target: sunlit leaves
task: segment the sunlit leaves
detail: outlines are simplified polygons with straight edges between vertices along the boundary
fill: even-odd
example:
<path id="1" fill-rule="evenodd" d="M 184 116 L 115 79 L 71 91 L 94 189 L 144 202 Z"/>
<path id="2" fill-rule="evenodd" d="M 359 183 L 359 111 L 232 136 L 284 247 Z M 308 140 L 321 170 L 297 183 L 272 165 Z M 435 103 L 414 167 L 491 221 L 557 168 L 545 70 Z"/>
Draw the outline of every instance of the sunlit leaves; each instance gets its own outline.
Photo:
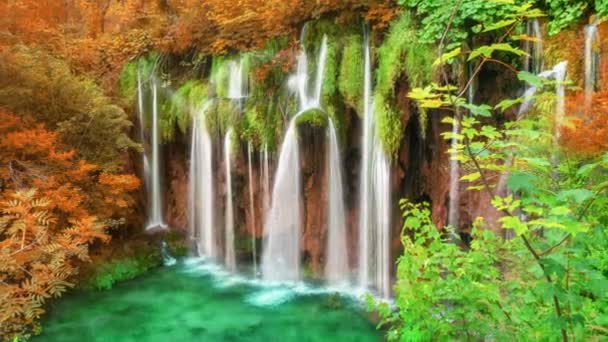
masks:
<path id="1" fill-rule="evenodd" d="M 514 47 L 509 44 L 505 43 L 496 43 L 494 44 L 481 46 L 473 50 L 469 55 L 467 60 L 470 61 L 477 58 L 481 56 L 487 58 L 491 58 L 493 53 L 497 51 L 508 52 L 514 54 L 518 56 L 522 56 L 526 54 L 524 51 L 518 48 Z"/>
<path id="2" fill-rule="evenodd" d="M 531 73 L 527 71 L 520 71 L 517 76 L 518 76 L 518 79 L 527 83 L 532 86 L 539 88 L 544 85 L 545 79 L 537 75 Z"/>
<path id="3" fill-rule="evenodd" d="M 460 55 L 461 53 L 461 49 L 462 48 L 458 47 L 448 52 L 444 53 L 440 56 L 434 61 L 433 66 L 440 66 L 446 64 L 451 64 L 454 58 Z"/>

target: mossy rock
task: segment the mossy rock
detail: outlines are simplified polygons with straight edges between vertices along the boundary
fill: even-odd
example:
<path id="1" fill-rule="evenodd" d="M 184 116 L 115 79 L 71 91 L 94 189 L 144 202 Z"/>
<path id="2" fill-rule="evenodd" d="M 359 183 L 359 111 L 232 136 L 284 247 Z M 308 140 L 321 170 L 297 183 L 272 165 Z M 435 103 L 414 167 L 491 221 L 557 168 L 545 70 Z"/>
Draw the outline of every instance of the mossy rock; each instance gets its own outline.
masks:
<path id="1" fill-rule="evenodd" d="M 323 127 L 327 125 L 328 114 L 324 111 L 315 107 L 304 112 L 300 113 L 296 119 L 296 125 L 309 125 L 313 127 Z"/>

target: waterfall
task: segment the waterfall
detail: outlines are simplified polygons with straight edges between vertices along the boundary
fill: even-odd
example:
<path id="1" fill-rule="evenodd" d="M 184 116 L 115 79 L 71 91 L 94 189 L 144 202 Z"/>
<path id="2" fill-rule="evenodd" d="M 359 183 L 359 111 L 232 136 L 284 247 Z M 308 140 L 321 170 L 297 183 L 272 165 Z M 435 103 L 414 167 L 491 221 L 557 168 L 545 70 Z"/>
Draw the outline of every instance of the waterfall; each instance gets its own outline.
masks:
<path id="1" fill-rule="evenodd" d="M 241 100 L 247 96 L 246 84 L 244 81 L 244 63 L 242 58 L 238 63 L 235 61 L 229 61 L 229 74 L 228 99 Z"/>
<path id="2" fill-rule="evenodd" d="M 272 203 L 265 221 L 265 239 L 261 265 L 263 278 L 272 281 L 287 280 L 298 281 L 300 276 L 300 249 L 301 209 L 302 205 L 300 171 L 299 150 L 296 132 L 296 115 L 291 120 L 281 148 L 272 195 Z"/>
<path id="3" fill-rule="evenodd" d="M 251 217 L 251 243 L 252 251 L 253 269 L 253 273 L 255 277 L 257 274 L 257 265 L 256 230 L 256 225 L 254 205 L 254 191 L 253 187 L 252 164 L 252 149 L 251 142 L 248 142 L 248 171 L 249 193 L 249 202 Z"/>
<path id="4" fill-rule="evenodd" d="M 459 223 L 459 214 L 460 198 L 459 194 L 460 188 L 460 172 L 458 159 L 456 159 L 457 155 L 456 149 L 458 144 L 458 140 L 457 136 L 460 131 L 460 126 L 458 114 L 454 116 L 452 126 L 452 136 L 450 146 L 449 177 L 449 194 L 448 217 L 448 225 L 455 229 L 458 229 Z"/>
<path id="5" fill-rule="evenodd" d="M 543 68 L 543 38 L 538 19 L 534 18 L 526 22 L 526 35 L 534 40 L 525 40 L 523 48 L 527 55 L 524 56 L 523 64 L 524 70 L 535 74 L 539 74 Z"/>
<path id="6" fill-rule="evenodd" d="M 552 78 L 557 82 L 556 87 L 556 101 L 555 120 L 554 143 L 556 145 L 558 144 L 560 136 L 560 128 L 563 121 L 565 110 L 565 87 L 564 83 L 567 69 L 567 61 L 563 61 L 555 65 L 553 69 L 540 72 L 538 76 L 542 78 Z M 519 109 L 517 115 L 517 119 L 521 119 L 530 109 L 534 102 L 534 97 L 538 89 L 535 87 L 530 87 L 525 92 L 523 96 L 524 100 Z M 506 185 L 509 173 L 503 172 L 500 177 L 496 187 L 496 194 L 500 196 L 507 196 L 507 190 Z M 508 169 L 512 165 L 514 156 L 510 154 L 505 161 L 505 165 Z"/>
<path id="7" fill-rule="evenodd" d="M 369 37 L 366 33 L 364 46 L 365 62 L 364 87 L 364 110 L 363 147 L 361 168 L 359 218 L 359 243 L 358 278 L 359 286 L 365 288 L 374 287 L 380 295 L 386 298 L 390 296 L 390 207 L 390 163 L 383 150 L 377 135 L 373 108 L 372 93 L 371 55 Z"/>
<path id="8" fill-rule="evenodd" d="M 324 70 L 326 65 L 327 51 L 327 35 L 323 35 L 322 41 L 319 53 L 316 78 L 315 83 L 315 91 L 312 98 L 309 101 L 307 107 L 320 107 L 321 105 L 322 83 L 323 85 Z M 302 111 L 304 108 L 301 108 Z"/>
<path id="9" fill-rule="evenodd" d="M 171 266 L 175 265 L 178 261 L 170 254 L 168 245 L 164 239 L 161 243 L 161 255 L 164 267 L 165 266 Z"/>
<path id="10" fill-rule="evenodd" d="M 214 230 L 214 196 L 212 162 L 212 151 L 211 140 L 206 127 L 204 115 L 211 102 L 207 102 L 197 114 L 193 117 L 193 121 L 190 166 L 189 197 L 190 213 L 190 230 L 191 236 L 196 242 L 199 255 L 214 259 L 217 255 L 216 242 L 216 238 Z"/>
<path id="11" fill-rule="evenodd" d="M 308 109 L 315 108 L 319 108 L 321 104 L 322 84 L 327 55 L 327 36 L 324 34 L 318 54 L 318 60 L 316 73 L 316 77 L 312 94 L 310 95 L 308 69 L 308 58 L 304 46 L 301 47 L 301 51 L 297 58 L 297 66 L 296 73 L 289 78 L 288 83 L 289 88 L 296 94 L 299 101 L 299 111 L 302 112 Z"/>
<path id="12" fill-rule="evenodd" d="M 269 176 L 270 178 L 269 163 L 269 154 L 267 145 L 265 145 L 263 152 L 263 182 L 262 180 L 263 188 L 263 213 L 265 216 L 270 207 L 270 181 Z"/>
<path id="13" fill-rule="evenodd" d="M 307 56 L 303 44 L 299 55 L 296 74 L 291 76 L 288 81 L 288 86 L 299 98 L 300 110 L 290 121 L 281 149 L 272 192 L 272 203 L 265 219 L 265 238 L 261 264 L 263 279 L 268 280 L 284 280 L 297 281 L 300 277 L 300 248 L 299 244 L 302 220 L 301 207 L 302 207 L 299 150 L 296 126 L 296 118 L 306 111 L 320 106 L 322 84 L 327 53 L 327 38 L 324 34 L 319 52 L 313 95 L 309 95 Z"/>
<path id="14" fill-rule="evenodd" d="M 234 271 L 236 270 L 236 261 L 234 243 L 234 223 L 232 183 L 231 167 L 232 133 L 232 129 L 229 129 L 226 134 L 224 140 L 224 154 L 226 185 L 225 212 L 225 265 L 229 270 Z"/>
<path id="15" fill-rule="evenodd" d="M 599 35 L 597 29 L 597 24 L 593 23 L 585 27 L 584 66 L 584 92 L 585 110 L 588 111 L 592 102 L 593 92 L 595 91 L 597 84 L 597 74 L 599 66 L 599 53 L 597 52 L 599 41 Z"/>
<path id="16" fill-rule="evenodd" d="M 561 134 L 561 128 L 563 121 L 565 113 L 565 81 L 567 69 L 567 60 L 556 65 L 553 70 L 556 83 L 556 97 L 555 120 L 555 125 L 554 142 L 556 146 L 559 142 Z"/>
<path id="17" fill-rule="evenodd" d="M 150 176 L 150 197 L 149 221 L 146 229 L 160 228 L 164 229 L 166 226 L 163 220 L 162 209 L 162 200 L 160 184 L 160 157 L 158 115 L 157 82 L 155 79 L 152 84 L 153 96 L 153 105 L 152 128 L 152 139 L 151 143 L 152 147 L 152 152 Z"/>
<path id="18" fill-rule="evenodd" d="M 141 72 L 138 67 L 137 74 L 137 85 L 138 107 L 138 116 L 140 127 L 140 138 L 141 142 L 145 147 L 145 139 L 144 110 L 143 87 L 141 77 Z M 144 184 L 147 188 L 150 182 L 149 175 L 149 165 L 148 156 L 144 146 L 144 150 L 142 154 L 143 162 L 143 174 Z M 148 188 L 147 191 L 151 191 Z"/>
<path id="19" fill-rule="evenodd" d="M 346 228 L 344 212 L 344 203 L 342 177 L 342 172 L 337 135 L 333 121 L 329 118 L 328 153 L 328 171 L 329 201 L 327 251 L 327 261 L 325 267 L 326 278 L 331 285 L 339 285 L 348 281 L 348 272 L 349 274 L 346 235 Z"/>

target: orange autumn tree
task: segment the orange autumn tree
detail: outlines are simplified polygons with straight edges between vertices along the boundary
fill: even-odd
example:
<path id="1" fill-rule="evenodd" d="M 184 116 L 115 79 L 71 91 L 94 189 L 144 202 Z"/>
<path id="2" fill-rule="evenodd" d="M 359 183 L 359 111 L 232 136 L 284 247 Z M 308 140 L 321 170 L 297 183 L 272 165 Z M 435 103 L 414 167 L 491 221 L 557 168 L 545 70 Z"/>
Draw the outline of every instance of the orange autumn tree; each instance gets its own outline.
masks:
<path id="1" fill-rule="evenodd" d="M 139 180 L 133 175 L 102 172 L 94 165 L 76 158 L 76 152 L 61 147 L 59 135 L 28 119 L 23 119 L 0 108 L 0 305 L 3 309 L 0 315 L 0 336 L 10 339 L 14 336 L 25 336 L 40 329 L 37 320 L 44 311 L 43 304 L 47 298 L 58 296 L 71 286 L 70 278 L 76 274 L 78 262 L 89 261 L 88 246 L 95 241 L 108 241 L 110 236 L 104 231 L 117 220 L 129 214 L 134 201 L 130 193 L 139 187 Z"/>
<path id="2" fill-rule="evenodd" d="M 568 117 L 567 124 L 562 127 L 562 134 L 561 145 L 568 151 L 572 153 L 584 156 L 595 156 L 608 151 L 608 92 L 598 92 L 593 94 L 593 98 L 590 107 L 586 108 L 585 104 L 584 94 L 578 93 L 567 99 L 567 109 Z"/>

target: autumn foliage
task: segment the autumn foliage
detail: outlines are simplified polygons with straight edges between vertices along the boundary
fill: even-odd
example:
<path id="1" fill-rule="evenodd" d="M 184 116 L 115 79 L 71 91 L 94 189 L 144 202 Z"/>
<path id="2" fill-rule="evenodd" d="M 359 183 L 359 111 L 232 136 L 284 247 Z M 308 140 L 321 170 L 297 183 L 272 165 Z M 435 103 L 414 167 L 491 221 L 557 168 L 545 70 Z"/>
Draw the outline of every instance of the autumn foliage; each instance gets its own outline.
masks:
<path id="1" fill-rule="evenodd" d="M 78 0 L 56 1 L 18 0 L 0 3 L 0 13 L 11 13 L 0 18 L 0 49 L 19 43 L 45 48 L 66 59 L 77 71 L 90 72 L 112 84 L 116 79 L 119 69 L 128 60 L 144 52 L 153 50 L 179 54 L 195 51 L 205 54 L 221 54 L 233 51 L 259 49 L 272 37 L 287 36 L 297 39 L 297 29 L 307 21 L 333 12 L 347 17 L 350 13 L 362 13 L 376 28 L 384 28 L 397 12 L 394 1 L 336 0 L 241 0 L 235 1 L 213 0 L 174 0 L 170 1 L 114 0 Z"/>
<path id="2" fill-rule="evenodd" d="M 41 124 L 17 116 L 0 108 L 0 308 L 0 335 L 8 339 L 14 336 L 26 336 L 38 328 L 37 320 L 44 311 L 45 299 L 59 295 L 72 285 L 69 278 L 77 273 L 77 263 L 88 260 L 88 246 L 95 241 L 108 241 L 110 237 L 105 230 L 130 213 L 134 201 L 130 193 L 139 187 L 139 178 L 129 174 L 116 174 L 100 171 L 97 166 L 76 157 L 77 153 L 61 145 L 58 133 L 48 130 Z"/>
<path id="3" fill-rule="evenodd" d="M 595 156 L 608 151 L 608 92 L 596 92 L 593 96 L 590 106 L 587 108 L 585 104 L 584 94 L 576 94 L 567 99 L 567 109 L 568 117 L 567 123 L 562 129 L 562 137 L 561 141 L 564 148 L 572 153 L 587 156 Z"/>

